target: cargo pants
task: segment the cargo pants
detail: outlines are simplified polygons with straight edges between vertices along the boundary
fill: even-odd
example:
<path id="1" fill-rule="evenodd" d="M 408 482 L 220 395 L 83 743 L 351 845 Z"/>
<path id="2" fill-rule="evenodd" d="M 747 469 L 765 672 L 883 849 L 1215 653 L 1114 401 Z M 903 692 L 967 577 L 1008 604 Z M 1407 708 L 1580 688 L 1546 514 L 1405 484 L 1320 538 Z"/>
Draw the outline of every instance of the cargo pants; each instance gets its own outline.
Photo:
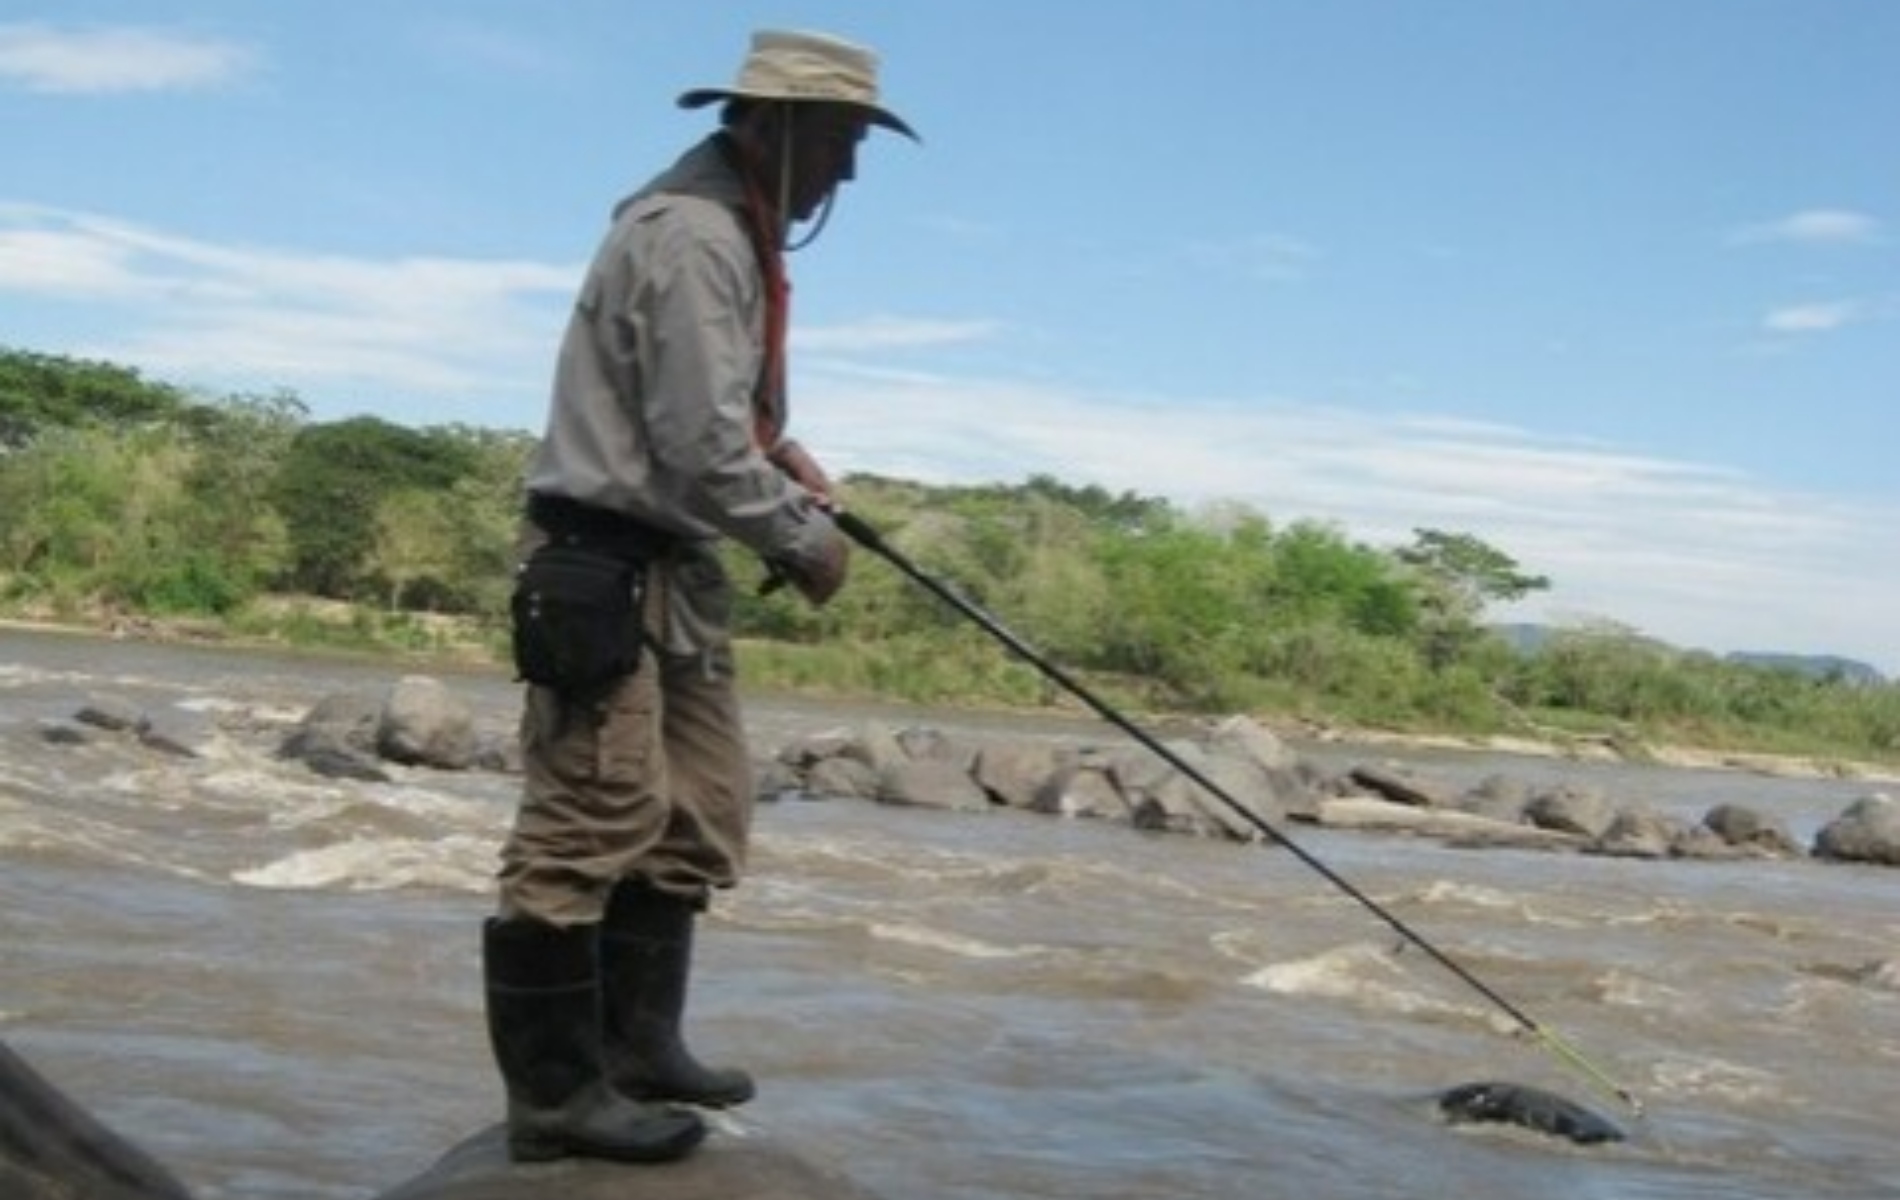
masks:
<path id="1" fill-rule="evenodd" d="M 753 807 L 751 767 L 737 697 L 730 633 L 731 584 L 710 546 L 694 546 L 650 563 L 643 619 L 649 638 L 638 670 L 597 701 L 583 703 L 563 698 L 547 687 L 528 686 L 520 729 L 525 782 L 515 821 L 501 852 L 500 916 L 526 917 L 561 926 L 599 922 L 614 884 L 631 879 L 704 907 L 712 890 L 732 887 L 743 871 Z M 522 551 L 531 549 L 539 531 L 529 530 Z"/>

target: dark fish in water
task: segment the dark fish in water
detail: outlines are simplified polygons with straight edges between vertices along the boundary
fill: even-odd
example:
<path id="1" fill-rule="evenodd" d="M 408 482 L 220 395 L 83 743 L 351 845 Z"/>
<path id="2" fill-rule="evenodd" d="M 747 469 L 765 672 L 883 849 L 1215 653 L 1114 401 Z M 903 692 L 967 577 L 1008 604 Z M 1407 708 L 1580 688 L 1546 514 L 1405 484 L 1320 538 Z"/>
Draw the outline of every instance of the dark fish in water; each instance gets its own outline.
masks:
<path id="1" fill-rule="evenodd" d="M 1439 1095 L 1438 1108 L 1452 1124 L 1485 1123 L 1512 1124 L 1580 1144 L 1594 1144 L 1624 1141 L 1626 1136 L 1615 1124 L 1586 1108 L 1563 1097 L 1533 1087 L 1503 1082 L 1476 1082 L 1454 1087 Z"/>

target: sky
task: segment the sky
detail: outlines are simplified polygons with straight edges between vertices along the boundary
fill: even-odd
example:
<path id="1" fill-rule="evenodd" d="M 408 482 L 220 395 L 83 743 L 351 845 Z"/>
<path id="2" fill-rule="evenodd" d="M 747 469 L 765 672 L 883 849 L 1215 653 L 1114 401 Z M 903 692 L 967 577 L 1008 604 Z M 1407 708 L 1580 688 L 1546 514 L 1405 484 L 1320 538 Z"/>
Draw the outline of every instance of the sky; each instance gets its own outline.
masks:
<path id="1" fill-rule="evenodd" d="M 711 115 L 674 106 L 681 90 L 731 83 L 754 28 L 825 30 L 876 49 L 884 97 L 925 139 L 874 135 L 820 237 L 793 257 L 792 427 L 834 475 L 862 471 L 939 483 L 1019 482 L 1037 474 L 1170 500 L 1192 513 L 1244 505 L 1278 525 L 1316 520 L 1370 546 L 1400 547 L 1423 528 L 1474 534 L 1553 584 L 1497 618 L 1623 627 L 1697 650 L 1844 654 L 1900 676 L 1900 10 L 1886 0 L 947 0 L 444 0 L 0 0 L 0 346 L 123 363 L 211 396 L 294 391 L 319 421 L 370 414 L 403 424 L 540 430 L 559 330 L 612 204 L 709 132 Z"/>

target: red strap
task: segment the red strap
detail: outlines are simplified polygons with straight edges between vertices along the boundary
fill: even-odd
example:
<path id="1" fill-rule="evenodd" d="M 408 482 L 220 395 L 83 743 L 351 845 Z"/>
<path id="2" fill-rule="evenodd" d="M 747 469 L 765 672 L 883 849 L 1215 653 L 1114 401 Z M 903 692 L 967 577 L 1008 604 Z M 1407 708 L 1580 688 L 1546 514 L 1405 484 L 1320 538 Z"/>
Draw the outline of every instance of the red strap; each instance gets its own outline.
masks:
<path id="1" fill-rule="evenodd" d="M 763 278 L 765 297 L 762 367 L 754 395 L 754 439 L 761 451 L 770 451 L 783 437 L 787 419 L 787 383 L 786 350 L 789 321 L 790 287 L 774 214 L 749 170 L 741 169 L 745 190 L 748 227 Z"/>

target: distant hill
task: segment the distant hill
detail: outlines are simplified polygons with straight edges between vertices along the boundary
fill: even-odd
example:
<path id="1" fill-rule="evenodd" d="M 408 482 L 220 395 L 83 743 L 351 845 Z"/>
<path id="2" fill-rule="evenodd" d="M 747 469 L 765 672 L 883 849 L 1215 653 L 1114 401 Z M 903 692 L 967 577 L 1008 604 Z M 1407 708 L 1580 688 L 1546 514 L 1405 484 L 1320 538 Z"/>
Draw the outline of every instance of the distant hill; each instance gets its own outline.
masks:
<path id="1" fill-rule="evenodd" d="M 1775 652 L 1734 652 L 1724 656 L 1724 661 L 1740 665 L 1790 671 L 1816 679 L 1836 678 L 1855 684 L 1877 685 L 1886 682 L 1881 672 L 1867 663 L 1835 655 L 1809 655 Z M 1530 623 L 1492 625 L 1492 632 L 1521 653 L 1534 654 L 1541 650 L 1554 638 L 1566 632 L 1562 627 Z M 1648 643 L 1653 639 L 1637 637 Z"/>
<path id="2" fill-rule="evenodd" d="M 1792 671 L 1818 679 L 1835 678 L 1858 684 L 1879 684 L 1885 682 L 1881 673 L 1870 665 L 1860 661 L 1832 655 L 1802 655 L 1768 652 L 1735 652 L 1726 656 L 1724 660 L 1740 664 Z"/>

